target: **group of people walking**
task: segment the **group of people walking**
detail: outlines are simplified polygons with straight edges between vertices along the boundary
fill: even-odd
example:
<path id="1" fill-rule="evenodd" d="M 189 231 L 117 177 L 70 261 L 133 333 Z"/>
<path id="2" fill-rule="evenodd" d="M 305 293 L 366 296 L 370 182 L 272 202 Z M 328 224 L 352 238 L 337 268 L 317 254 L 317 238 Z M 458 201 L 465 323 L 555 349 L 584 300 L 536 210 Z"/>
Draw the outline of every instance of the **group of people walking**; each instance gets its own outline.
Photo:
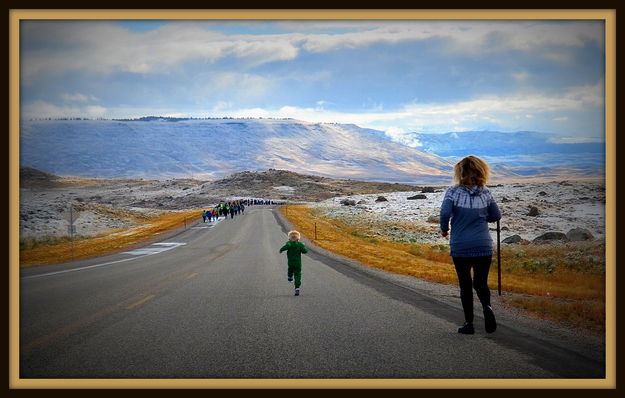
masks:
<path id="1" fill-rule="evenodd" d="M 258 205 L 272 205 L 276 204 L 275 201 L 262 199 L 241 199 L 225 202 L 221 202 L 213 207 L 202 211 L 203 222 L 212 222 L 213 220 L 218 221 L 219 217 L 232 218 L 236 215 L 243 214 L 247 206 Z"/>
<path id="2" fill-rule="evenodd" d="M 221 203 L 211 208 L 202 211 L 203 222 L 212 222 L 212 220 L 218 221 L 219 217 L 223 217 L 228 218 L 229 215 L 231 219 L 236 215 L 244 214 L 245 206 L 242 200 Z"/>

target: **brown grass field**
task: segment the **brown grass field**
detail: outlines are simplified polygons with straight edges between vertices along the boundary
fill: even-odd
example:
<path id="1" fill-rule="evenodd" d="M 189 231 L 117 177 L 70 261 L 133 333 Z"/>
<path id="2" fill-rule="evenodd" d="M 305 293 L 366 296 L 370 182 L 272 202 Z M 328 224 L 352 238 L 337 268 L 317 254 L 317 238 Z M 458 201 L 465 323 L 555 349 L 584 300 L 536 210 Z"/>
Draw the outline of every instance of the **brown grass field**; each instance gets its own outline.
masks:
<path id="1" fill-rule="evenodd" d="M 528 315 L 560 322 L 569 326 L 580 327 L 593 332 L 602 333 L 605 329 L 605 244 L 601 242 L 579 242 L 565 245 L 505 245 L 501 249 L 503 303 L 527 311 Z M 365 265 L 434 282 L 457 285 L 457 278 L 449 252 L 449 245 L 439 245 L 395 242 L 378 237 L 372 238 L 364 226 L 354 227 L 337 220 L 324 218 L 308 206 L 282 206 L 281 212 L 302 234 L 316 245 L 332 252 L 358 261 Z M 496 289 L 497 283 L 496 260 L 495 255 L 489 278 L 489 286 Z M 318 236 L 315 240 L 315 223 Z"/>

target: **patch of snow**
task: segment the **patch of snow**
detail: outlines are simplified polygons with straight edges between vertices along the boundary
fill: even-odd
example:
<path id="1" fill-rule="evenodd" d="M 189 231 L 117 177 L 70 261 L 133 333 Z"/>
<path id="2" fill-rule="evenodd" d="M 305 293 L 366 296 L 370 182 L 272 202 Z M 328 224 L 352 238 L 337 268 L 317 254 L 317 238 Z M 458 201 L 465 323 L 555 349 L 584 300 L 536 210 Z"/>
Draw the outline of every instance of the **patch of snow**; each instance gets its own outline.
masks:
<path id="1" fill-rule="evenodd" d="M 538 236 L 550 231 L 566 233 L 573 228 L 585 228 L 592 232 L 596 239 L 605 239 L 605 184 L 598 182 L 573 182 L 569 185 L 563 185 L 557 182 L 547 183 L 521 183 L 498 185 L 489 188 L 502 213 L 501 226 L 501 240 L 516 234 L 527 240 L 532 240 Z M 422 191 L 340 196 L 312 205 L 332 217 L 355 216 L 378 219 L 386 221 L 404 221 L 429 224 L 432 235 L 425 239 L 431 243 L 449 243 L 438 234 L 439 228 L 438 223 L 428 223 L 428 218 L 439 216 L 440 208 L 447 187 L 436 187 L 439 192 L 425 193 L 426 199 L 407 200 Z M 345 206 L 340 203 L 346 198 L 357 202 L 365 201 L 355 206 Z M 539 208 L 539 215 L 534 217 L 528 215 L 530 205 Z M 496 223 L 490 224 L 492 239 L 496 242 Z M 377 196 L 383 196 L 389 200 L 385 202 L 376 202 Z M 546 195 L 538 194 L 545 191 Z"/>

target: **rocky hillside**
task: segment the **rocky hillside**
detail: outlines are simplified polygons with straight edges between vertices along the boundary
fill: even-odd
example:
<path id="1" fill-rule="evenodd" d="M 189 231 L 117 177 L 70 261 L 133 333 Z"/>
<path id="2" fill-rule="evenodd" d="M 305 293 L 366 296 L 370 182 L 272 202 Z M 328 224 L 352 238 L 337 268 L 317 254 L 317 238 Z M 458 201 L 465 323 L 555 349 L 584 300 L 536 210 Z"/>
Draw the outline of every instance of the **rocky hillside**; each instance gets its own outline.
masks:
<path id="1" fill-rule="evenodd" d="M 206 184 L 202 187 L 208 192 L 219 192 L 223 194 L 236 191 L 239 196 L 274 198 L 278 200 L 301 201 L 318 201 L 338 196 L 360 194 L 368 194 L 382 192 L 413 191 L 415 186 L 406 184 L 337 179 L 310 175 L 305 175 L 288 171 L 271 169 L 265 172 L 255 172 L 245 171 L 211 183 Z"/>
<path id="2" fill-rule="evenodd" d="M 314 202 L 342 195 L 364 194 L 382 192 L 401 192 L 414 190 L 415 186 L 399 184 L 335 179 L 274 169 L 262 172 L 241 172 L 219 180 L 204 181 L 193 179 L 150 180 L 136 179 L 88 179 L 61 177 L 33 169 L 21 169 L 20 189 L 20 234 L 22 238 L 66 234 L 67 224 L 63 215 L 68 211 L 70 202 L 80 215 L 77 222 L 78 233 L 88 236 L 114 229 L 131 227 L 134 218 L 159 214 L 163 211 L 204 208 L 229 199 L 242 198 L 268 199 L 277 202 Z"/>

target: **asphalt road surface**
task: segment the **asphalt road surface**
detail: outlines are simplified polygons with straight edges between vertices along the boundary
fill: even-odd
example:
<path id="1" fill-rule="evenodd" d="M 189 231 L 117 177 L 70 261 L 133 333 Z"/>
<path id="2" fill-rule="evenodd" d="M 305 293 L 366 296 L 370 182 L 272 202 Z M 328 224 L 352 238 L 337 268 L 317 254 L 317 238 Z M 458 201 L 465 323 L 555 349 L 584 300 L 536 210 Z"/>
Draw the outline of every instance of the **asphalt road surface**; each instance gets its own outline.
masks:
<path id="1" fill-rule="evenodd" d="M 423 294 L 383 280 L 314 251 L 304 256 L 301 295 L 296 297 L 286 277 L 286 254 L 277 252 L 286 240 L 285 228 L 271 207 L 257 206 L 234 218 L 193 226 L 158 243 L 124 253 L 77 262 L 24 269 L 20 277 L 20 378 L 383 378 L 389 379 L 459 378 L 605 378 L 605 365 L 571 350 L 501 324 L 495 334 L 485 334 L 481 318 L 476 318 L 476 335 L 459 335 L 456 330 L 463 317 L 459 309 L 446 305 Z"/>

